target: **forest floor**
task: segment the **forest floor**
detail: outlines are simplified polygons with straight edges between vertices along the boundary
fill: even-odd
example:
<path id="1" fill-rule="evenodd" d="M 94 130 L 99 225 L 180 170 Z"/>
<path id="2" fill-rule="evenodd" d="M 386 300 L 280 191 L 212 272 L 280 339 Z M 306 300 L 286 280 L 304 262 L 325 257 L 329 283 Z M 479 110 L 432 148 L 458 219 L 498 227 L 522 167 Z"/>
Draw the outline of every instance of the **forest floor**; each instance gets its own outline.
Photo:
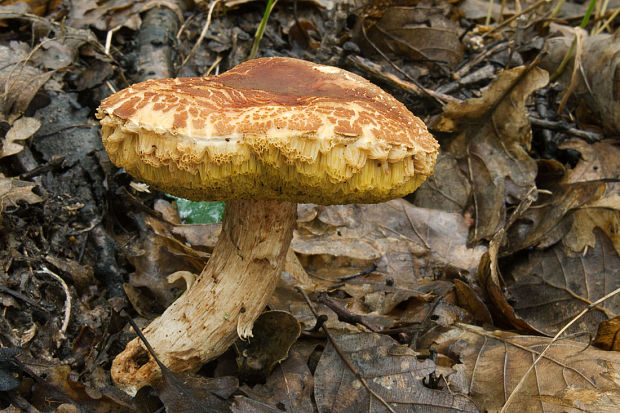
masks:
<path id="1" fill-rule="evenodd" d="M 189 204 L 146 186 L 111 164 L 103 147 L 95 114 L 102 99 L 133 83 L 151 78 L 220 74 L 249 58 L 266 4 L 245 0 L 205 2 L 89 0 L 2 0 L 0 8 L 0 412 L 334 412 L 485 411 L 530 412 L 565 411 L 619 412 L 620 408 L 620 36 L 619 1 L 579 3 L 557 1 L 491 2 L 480 0 L 428 0 L 392 1 L 323 0 L 277 2 L 269 17 L 255 57 L 288 56 L 343 68 L 365 77 L 393 95 L 426 123 L 442 147 L 434 173 L 416 193 L 383 204 L 299 205 L 297 226 L 284 271 L 267 310 L 254 325 L 254 339 L 239 342 L 193 375 L 164 372 L 162 380 L 128 396 L 109 378 L 112 361 L 136 335 L 128 320 L 143 328 L 184 292 L 184 279 L 168 282 L 167 276 L 178 271 L 201 272 L 219 234 L 221 204 Z"/>

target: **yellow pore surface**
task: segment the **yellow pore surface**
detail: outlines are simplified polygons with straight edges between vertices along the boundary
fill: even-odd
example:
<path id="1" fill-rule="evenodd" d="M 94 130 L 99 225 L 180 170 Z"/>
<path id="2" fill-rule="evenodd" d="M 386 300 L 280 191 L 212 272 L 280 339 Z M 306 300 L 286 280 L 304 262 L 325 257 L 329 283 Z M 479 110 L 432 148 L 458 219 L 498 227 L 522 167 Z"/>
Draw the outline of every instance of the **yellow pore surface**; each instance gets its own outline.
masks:
<path id="1" fill-rule="evenodd" d="M 377 203 L 403 196 L 416 190 L 431 172 L 438 152 L 419 151 L 404 153 L 401 149 L 394 157 L 384 156 L 373 160 L 373 154 L 368 152 L 367 145 L 359 142 L 359 138 L 335 137 L 329 140 L 317 138 L 313 133 L 298 134 L 293 136 L 279 136 L 245 135 L 241 138 L 202 139 L 174 134 L 149 131 L 109 113 L 101 120 L 103 142 L 112 162 L 125 168 L 130 175 L 168 193 L 192 200 L 220 200 L 243 199 L 277 200 L 320 204 Z"/>

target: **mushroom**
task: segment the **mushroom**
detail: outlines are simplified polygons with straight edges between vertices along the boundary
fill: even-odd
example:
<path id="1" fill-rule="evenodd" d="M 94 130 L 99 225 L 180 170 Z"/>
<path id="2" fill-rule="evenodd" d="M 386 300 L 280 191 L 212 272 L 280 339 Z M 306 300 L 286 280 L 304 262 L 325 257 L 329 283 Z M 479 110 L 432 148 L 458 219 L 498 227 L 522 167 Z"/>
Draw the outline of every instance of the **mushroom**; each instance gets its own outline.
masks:
<path id="1" fill-rule="evenodd" d="M 192 286 L 143 331 L 161 361 L 174 372 L 197 371 L 201 365 L 223 353 L 238 337 L 251 337 L 253 323 L 268 302 L 281 272 L 295 225 L 297 202 L 331 204 L 383 202 L 413 192 L 432 172 L 439 146 L 423 123 L 390 95 L 361 77 L 341 69 L 290 58 L 273 57 L 247 61 L 218 76 L 149 80 L 129 87 L 104 100 L 96 113 L 102 124 L 102 139 L 111 161 L 136 178 L 168 193 L 193 200 L 227 200 L 222 231 L 209 261 Z M 131 394 L 157 379 L 161 372 L 137 337 L 114 360 L 111 371 L 113 381 Z"/>

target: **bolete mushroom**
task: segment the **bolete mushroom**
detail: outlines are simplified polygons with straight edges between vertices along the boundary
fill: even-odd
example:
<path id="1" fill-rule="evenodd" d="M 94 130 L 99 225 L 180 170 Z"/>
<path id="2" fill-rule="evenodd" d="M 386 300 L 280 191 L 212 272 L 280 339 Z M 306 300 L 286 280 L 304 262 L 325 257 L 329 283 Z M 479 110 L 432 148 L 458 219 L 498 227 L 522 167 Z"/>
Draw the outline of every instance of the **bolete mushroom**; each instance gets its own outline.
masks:
<path id="1" fill-rule="evenodd" d="M 295 225 L 297 202 L 331 204 L 383 202 L 413 192 L 432 172 L 439 146 L 421 121 L 390 95 L 361 77 L 341 69 L 290 58 L 273 57 L 247 61 L 218 76 L 152 80 L 136 84 L 105 99 L 96 113 L 102 124 L 102 139 L 112 162 L 126 169 L 128 173 L 162 191 L 193 200 L 227 200 L 222 232 L 207 265 L 190 288 L 143 331 L 162 363 L 174 371 L 195 371 L 203 364 L 223 353 L 234 340 L 251 336 L 253 322 L 266 305 L 280 275 Z M 156 379 L 161 372 L 137 338 L 114 360 L 111 373 L 116 383 L 131 393 Z"/>

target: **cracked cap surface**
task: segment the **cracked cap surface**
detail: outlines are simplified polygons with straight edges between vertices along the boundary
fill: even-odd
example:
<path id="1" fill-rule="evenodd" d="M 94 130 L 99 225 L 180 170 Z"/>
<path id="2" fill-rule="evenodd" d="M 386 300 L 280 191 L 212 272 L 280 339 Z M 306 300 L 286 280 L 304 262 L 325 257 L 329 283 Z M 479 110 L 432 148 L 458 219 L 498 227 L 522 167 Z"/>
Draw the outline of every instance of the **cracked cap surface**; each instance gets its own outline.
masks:
<path id="1" fill-rule="evenodd" d="M 390 95 L 361 77 L 342 69 L 290 58 L 273 57 L 247 61 L 218 76 L 151 80 L 136 84 L 113 95 L 103 101 L 96 114 L 102 124 L 102 139 L 112 161 L 138 179 L 166 192 L 193 200 L 268 199 L 329 204 L 382 202 L 412 192 L 431 174 L 437 156 L 438 144 L 421 121 Z"/>

